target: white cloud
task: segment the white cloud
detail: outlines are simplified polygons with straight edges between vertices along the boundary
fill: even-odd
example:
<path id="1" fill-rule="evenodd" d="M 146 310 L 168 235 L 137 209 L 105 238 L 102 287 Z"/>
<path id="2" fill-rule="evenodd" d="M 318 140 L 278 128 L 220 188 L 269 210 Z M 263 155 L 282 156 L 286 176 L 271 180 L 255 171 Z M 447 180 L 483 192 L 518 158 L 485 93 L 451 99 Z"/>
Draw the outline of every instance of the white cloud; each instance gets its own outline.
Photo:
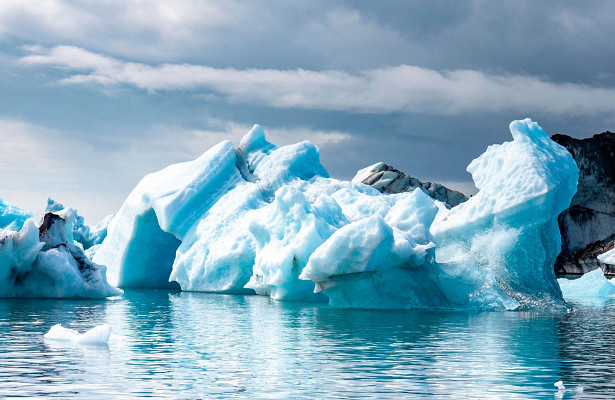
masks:
<path id="1" fill-rule="evenodd" d="M 558 114 L 582 114 L 609 113 L 615 111 L 615 87 L 596 87 L 582 84 L 549 82 L 538 77 L 515 75 L 493 75 L 471 70 L 440 71 L 408 65 L 365 70 L 353 73 L 338 70 L 314 71 L 299 69 L 288 70 L 216 68 L 204 65 L 182 64 L 162 64 L 153 66 L 141 63 L 128 62 L 72 46 L 59 46 L 48 49 L 33 47 L 25 48 L 30 54 L 19 60 L 25 66 L 48 66 L 64 70 L 70 75 L 60 81 L 65 84 L 126 85 L 149 91 L 187 90 L 218 93 L 231 102 L 274 107 L 346 111 L 368 113 L 413 112 L 437 114 L 459 114 L 473 112 L 515 111 L 522 113 L 546 112 Z"/>
<path id="2" fill-rule="evenodd" d="M 217 65 L 245 66 L 250 65 L 268 66 L 276 62 L 286 66 L 307 65 L 371 64 L 376 60 L 387 56 L 390 47 L 382 47 L 383 42 L 402 51 L 407 47 L 396 31 L 364 18 L 360 13 L 340 3 L 334 4 L 325 0 L 315 0 L 307 2 L 274 2 L 266 0 L 243 1 L 239 0 L 216 1 L 212 0 L 80 0 L 2 0 L 0 4 L 0 40 L 9 38 L 49 46 L 64 44 L 78 46 L 124 58 L 129 57 L 134 60 L 176 62 L 187 61 Z"/>

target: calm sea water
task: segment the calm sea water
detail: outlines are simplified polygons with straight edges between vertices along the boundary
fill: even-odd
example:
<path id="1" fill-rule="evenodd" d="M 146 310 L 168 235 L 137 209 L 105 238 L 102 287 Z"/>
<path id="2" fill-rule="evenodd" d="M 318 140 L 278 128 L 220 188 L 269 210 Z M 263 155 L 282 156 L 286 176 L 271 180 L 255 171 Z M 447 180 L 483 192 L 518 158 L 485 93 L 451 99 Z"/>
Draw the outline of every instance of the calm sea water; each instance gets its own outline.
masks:
<path id="1" fill-rule="evenodd" d="M 151 397 L 171 399 L 224 398 L 466 398 L 539 399 L 615 397 L 615 301 L 576 304 L 573 312 L 413 312 L 340 310 L 317 304 L 278 302 L 259 296 L 239 296 L 159 291 L 127 291 L 123 297 L 106 301 L 36 300 L 0 300 L 0 398 L 43 397 L 47 398 L 128 399 Z M 108 345 L 73 345 L 45 342 L 42 335 L 55 323 L 83 331 L 102 323 L 112 324 L 113 332 Z M 561 396 L 553 385 L 559 379 L 570 389 L 582 385 L 585 393 L 566 392 Z"/>

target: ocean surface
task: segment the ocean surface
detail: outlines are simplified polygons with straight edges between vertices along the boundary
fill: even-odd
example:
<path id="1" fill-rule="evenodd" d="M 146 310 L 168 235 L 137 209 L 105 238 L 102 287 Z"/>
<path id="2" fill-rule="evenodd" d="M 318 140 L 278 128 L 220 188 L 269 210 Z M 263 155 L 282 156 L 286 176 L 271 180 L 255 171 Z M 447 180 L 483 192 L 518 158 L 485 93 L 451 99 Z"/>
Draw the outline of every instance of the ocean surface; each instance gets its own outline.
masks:
<path id="1" fill-rule="evenodd" d="M 324 304 L 277 302 L 261 296 L 237 296 L 197 293 L 141 290 L 127 291 L 124 296 L 106 301 L 40 300 L 0 300 L 0 398 L 38 398 L 133 399 L 141 397 L 170 399 L 237 398 L 315 399 L 326 398 L 550 399 L 597 398 L 615 398 L 615 300 L 574 303 L 572 312 L 486 312 L 378 311 L 333 309 Z M 42 336 L 57 322 L 81 332 L 103 323 L 112 325 L 113 331 L 108 345 L 79 345 L 45 341 Z M 559 394 L 553 383 L 561 379 L 569 390 Z"/>

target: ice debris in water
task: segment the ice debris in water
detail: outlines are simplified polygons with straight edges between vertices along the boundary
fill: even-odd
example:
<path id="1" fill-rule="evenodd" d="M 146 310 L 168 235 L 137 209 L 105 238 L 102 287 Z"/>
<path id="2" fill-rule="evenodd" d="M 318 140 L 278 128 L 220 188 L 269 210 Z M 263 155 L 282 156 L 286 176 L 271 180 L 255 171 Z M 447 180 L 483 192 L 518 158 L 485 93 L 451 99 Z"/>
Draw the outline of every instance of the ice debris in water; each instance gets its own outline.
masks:
<path id="1" fill-rule="evenodd" d="M 615 296 L 615 285 L 605 277 L 601 268 L 596 269 L 596 270 L 586 273 L 578 279 L 570 279 L 562 278 L 557 279 L 565 299 L 592 297 L 610 297 Z"/>
<path id="2" fill-rule="evenodd" d="M 578 395 L 583 394 L 584 390 L 583 386 L 580 385 L 573 389 L 565 389 L 567 388 L 565 386 L 561 380 L 554 383 L 554 386 L 558 388 L 558 390 L 556 394 L 555 395 L 556 398 L 563 398 L 563 397 L 566 392 L 573 393 Z"/>
<path id="3" fill-rule="evenodd" d="M 214 292 L 257 293 L 283 300 L 316 300 L 329 298 L 330 305 L 345 307 L 386 308 L 446 308 L 515 309 L 564 303 L 552 266 L 561 247 L 557 215 L 568 207 L 577 187 L 578 169 L 569 151 L 552 141 L 537 124 L 528 119 L 510 123 L 513 141 L 491 146 L 467 167 L 480 191 L 466 202 L 451 209 L 429 197 L 423 189 L 387 195 L 363 184 L 329 178 L 319 159 L 319 149 L 308 141 L 280 148 L 266 140 L 263 129 L 256 124 L 235 149 L 229 141 L 222 142 L 193 161 L 173 165 L 149 175 L 138 184 L 109 225 L 108 235 L 93 257 L 97 263 L 108 266 L 109 282 L 120 287 L 169 287 L 172 280 L 185 290 Z"/>
<path id="4" fill-rule="evenodd" d="M 108 343 L 112 327 L 106 323 L 95 327 L 82 334 L 75 330 L 62 327 L 62 324 L 56 324 L 50 328 L 50 329 L 44 336 L 45 339 L 49 340 L 88 344 L 103 344 Z"/>

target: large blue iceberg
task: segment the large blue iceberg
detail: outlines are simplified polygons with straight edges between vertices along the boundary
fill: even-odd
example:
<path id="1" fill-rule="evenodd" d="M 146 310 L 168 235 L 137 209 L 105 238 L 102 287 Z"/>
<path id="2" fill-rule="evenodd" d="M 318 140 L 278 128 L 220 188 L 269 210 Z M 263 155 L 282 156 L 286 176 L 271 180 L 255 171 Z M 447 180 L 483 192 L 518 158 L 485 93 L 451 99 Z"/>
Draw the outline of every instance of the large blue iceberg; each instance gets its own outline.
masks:
<path id="1" fill-rule="evenodd" d="M 161 288 L 177 286 L 184 290 L 229 293 L 255 293 L 281 300 L 328 300 L 332 306 L 371 308 L 435 308 L 520 309 L 564 304 L 552 266 L 561 246 L 556 216 L 568 207 L 576 189 L 578 169 L 571 155 L 561 146 L 553 142 L 537 124 L 528 119 L 511 123 L 512 142 L 491 146 L 467 167 L 479 190 L 478 194 L 452 209 L 433 199 L 422 189 L 396 194 L 383 194 L 367 185 L 329 178 L 319 159 L 319 149 L 308 141 L 280 148 L 268 142 L 261 127 L 256 124 L 236 148 L 226 140 L 193 161 L 174 165 L 149 175 L 138 184 L 108 226 L 107 236 L 94 255 L 93 262 L 106 266 L 110 284 L 125 288 Z"/>

